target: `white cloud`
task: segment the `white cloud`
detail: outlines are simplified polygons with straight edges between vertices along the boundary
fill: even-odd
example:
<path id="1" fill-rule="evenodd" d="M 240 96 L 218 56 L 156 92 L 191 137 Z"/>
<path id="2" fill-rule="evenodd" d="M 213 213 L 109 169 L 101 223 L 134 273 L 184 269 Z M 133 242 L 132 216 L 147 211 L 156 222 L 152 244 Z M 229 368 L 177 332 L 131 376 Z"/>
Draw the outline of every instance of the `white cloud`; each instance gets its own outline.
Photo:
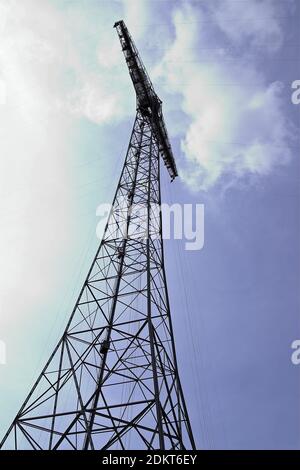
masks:
<path id="1" fill-rule="evenodd" d="M 101 124 L 121 120 L 134 112 L 134 92 L 130 93 L 130 81 L 112 22 L 124 16 L 135 40 L 145 43 L 151 22 L 155 19 L 155 8 L 145 1 L 104 2 L 91 43 L 89 35 L 92 29 L 88 17 L 83 16 L 81 7 L 71 5 L 67 12 L 56 8 L 52 2 L 36 0 L 0 0 L 0 133 L 2 157 L 0 161 L 0 211 L 2 222 L 0 247 L 2 263 L 6 268 L 1 270 L 0 284 L 7 287 L 8 298 L 17 280 L 26 279 L 29 258 L 37 272 L 43 266 L 49 266 L 57 256 L 44 250 L 43 235 L 51 231 L 53 223 L 57 226 L 68 224 L 68 215 L 73 208 L 65 190 L 70 176 L 66 164 L 73 119 L 80 117 Z M 240 15 L 248 22 L 247 37 L 253 41 L 264 40 L 280 44 L 282 33 L 277 22 L 273 2 L 266 0 L 260 15 L 273 17 L 267 28 L 262 29 L 256 21 L 251 5 L 240 12 L 239 2 L 234 2 L 236 10 L 226 2 L 220 2 L 212 14 L 216 24 L 208 23 L 201 9 L 185 4 L 178 7 L 174 15 L 176 37 L 155 71 L 154 78 L 159 78 L 174 101 L 173 108 L 181 109 L 189 119 L 181 144 L 186 163 L 182 173 L 186 182 L 195 189 L 207 189 L 219 182 L 226 175 L 236 178 L 249 174 L 269 174 L 275 165 L 285 163 L 289 158 L 288 144 L 290 130 L 282 109 L 281 88 L 279 83 L 267 84 L 262 74 L 252 65 L 241 60 L 228 63 L 229 55 L 220 46 L 214 54 L 199 56 L 199 48 L 211 41 L 215 24 L 232 42 L 245 40 L 244 28 L 227 29 L 229 15 Z M 30 292 L 32 283 L 21 281 L 24 295 L 40 296 L 47 283 L 36 275 L 34 291 Z M 158 41 L 160 34 L 157 28 L 147 42 L 153 47 L 153 38 Z M 63 234 L 57 246 L 57 252 L 66 248 Z M 213 85 L 236 83 L 237 79 L 242 85 L 238 87 Z M 257 87 L 248 87 L 247 83 L 256 83 Z M 88 51 L 92 51 L 90 59 L 85 56 Z"/>
<path id="2" fill-rule="evenodd" d="M 196 10 L 190 5 L 177 9 L 174 15 L 175 39 L 171 47 L 166 53 L 155 71 L 156 78 L 161 80 L 167 93 L 173 93 L 173 98 L 188 117 L 189 122 L 181 139 L 181 148 L 186 160 L 180 173 L 191 188 L 205 190 L 220 182 L 222 178 L 236 180 L 250 174 L 268 175 L 276 165 L 286 164 L 291 155 L 289 144 L 292 136 L 291 127 L 285 116 L 283 108 L 282 87 L 280 83 L 268 83 L 263 74 L 249 58 L 247 52 L 244 57 L 233 57 L 215 41 L 215 25 L 219 23 L 221 12 L 227 17 L 234 12 L 230 5 L 224 14 L 227 3 L 221 4 L 220 9 L 215 9 L 216 23 L 203 21 L 205 17 L 201 9 Z M 252 6 L 248 10 L 248 6 L 243 1 L 244 15 L 249 19 L 250 31 L 255 37 L 255 18 L 251 16 Z M 260 33 L 273 39 L 273 33 L 278 27 L 278 34 L 282 34 L 277 23 L 270 29 Z M 208 43 L 216 48 L 208 51 L 202 50 Z M 235 41 L 231 31 L 227 38 Z M 264 4 L 270 7 L 271 1 Z M 243 2 L 233 2 L 237 5 Z"/>
<path id="3" fill-rule="evenodd" d="M 283 35 L 280 23 L 280 17 L 287 16 L 289 9 L 285 8 L 293 3 L 288 0 L 284 2 L 279 2 L 276 0 L 252 0 L 249 2 L 226 0 L 217 0 L 217 4 L 210 5 L 211 11 L 215 20 L 221 31 L 237 45 L 241 45 L 244 41 L 249 45 L 259 45 L 271 50 L 276 50 L 281 46 L 283 39 Z"/>
<path id="4" fill-rule="evenodd" d="M 0 78 L 0 105 L 2 105 L 6 104 L 7 98 L 7 91 L 6 82 L 4 80 Z"/>
<path id="5" fill-rule="evenodd" d="M 66 4 L 66 8 L 58 8 L 56 2 L 45 0 L 0 0 L 0 134 L 1 148 L 0 171 L 0 257 L 1 261 L 0 280 L 2 309 L 6 312 L 1 317 L 1 335 L 8 324 L 25 320 L 30 305 L 38 305 L 39 299 L 45 299 L 50 285 L 58 281 L 57 268 L 61 253 L 66 253 L 71 242 L 66 237 L 73 220 L 74 202 L 70 200 L 70 192 L 75 176 L 69 171 L 72 158 L 72 135 L 81 118 L 100 124 L 111 122 L 115 123 L 133 114 L 135 102 L 134 91 L 130 92 L 130 79 L 113 23 L 125 15 L 128 21 L 136 24 L 139 17 L 142 27 L 138 29 L 142 35 L 147 16 L 146 2 L 140 2 L 137 9 L 131 0 L 124 2 L 104 2 L 96 7 L 99 15 L 77 2 Z M 45 240 L 52 240 L 51 247 L 45 246 Z"/>
<path id="6" fill-rule="evenodd" d="M 135 40 L 138 40 L 143 37 L 148 28 L 149 24 L 151 24 L 151 19 L 153 10 L 149 1 L 147 0 L 123 0 L 124 12 L 124 18 L 123 18 Z"/>
<path id="7" fill-rule="evenodd" d="M 0 272 L 1 300 L 6 314 L 2 316 L 1 321 L 14 322 L 18 315 L 19 309 L 27 300 L 40 298 L 48 289 L 46 280 L 54 267 L 54 260 L 65 247 L 63 231 L 59 231 L 51 255 L 45 247 L 45 241 L 53 230 L 53 223 L 58 227 L 67 227 L 70 221 L 70 205 L 65 188 L 69 181 L 65 161 L 61 156 L 68 153 L 66 137 L 70 134 L 70 122 L 59 111 L 56 106 L 57 99 L 63 96 L 63 90 L 58 88 L 60 64 L 64 36 L 59 17 L 47 4 L 33 10 L 38 4 L 28 0 L 24 2 L 0 2 L 0 12 L 6 11 L 5 22 L 1 21 L 0 38 L 0 75 L 1 93 L 0 114 L 0 134 L 1 148 L 0 171 L 0 216 L 1 220 L 0 243 L 1 268 Z M 49 42 L 54 23 L 58 34 Z"/>
<path id="8" fill-rule="evenodd" d="M 66 155 L 70 152 L 72 124 L 79 117 L 100 124 L 121 120 L 134 112 L 134 92 L 130 93 L 130 81 L 116 34 L 112 27 L 113 21 L 124 17 L 137 44 L 146 42 L 150 24 L 154 21 L 156 9 L 147 1 L 105 2 L 101 8 L 102 15 L 95 19 L 95 25 L 90 26 L 90 17 L 82 15 L 82 7 L 71 3 L 67 11 L 57 9 L 52 2 L 36 0 L 0 0 L 0 132 L 1 150 L 0 171 L 1 257 L 3 268 L 0 273 L 0 281 L 9 298 L 18 278 L 23 295 L 41 296 L 47 283 L 37 273 L 31 283 L 26 275 L 29 262 L 36 273 L 44 266 L 51 266 L 58 253 L 66 247 L 63 235 L 56 234 L 57 243 L 50 253 L 44 250 L 43 239 L 55 226 L 67 225 L 72 209 L 66 190 L 70 178 Z M 154 72 L 154 81 L 159 78 L 169 94 L 171 107 L 181 110 L 189 120 L 180 144 L 185 158 L 181 173 L 186 182 L 195 189 L 207 189 L 218 183 L 225 177 L 236 179 L 248 174 L 268 175 L 277 164 L 286 163 L 290 156 L 288 149 L 290 130 L 282 109 L 281 88 L 279 83 L 268 84 L 253 63 L 247 63 L 242 59 L 227 63 L 231 58 L 221 46 L 214 52 L 199 54 L 199 48 L 213 43 L 214 28 L 216 24 L 232 42 L 246 40 L 244 30 L 227 28 L 229 16 L 239 14 L 248 21 L 247 38 L 263 40 L 280 44 L 282 33 L 277 22 L 273 2 L 266 0 L 260 15 L 273 17 L 267 28 L 262 30 L 256 20 L 251 6 L 240 11 L 239 2 L 234 2 L 236 10 L 226 2 L 220 2 L 212 13 L 215 23 L 207 22 L 201 7 L 180 4 L 174 15 L 175 39 Z M 160 28 L 148 36 L 151 47 L 160 39 Z M 240 86 L 218 86 L 238 82 Z M 161 46 L 167 48 L 168 43 L 164 42 Z M 255 83 L 255 87 L 246 86 Z"/>

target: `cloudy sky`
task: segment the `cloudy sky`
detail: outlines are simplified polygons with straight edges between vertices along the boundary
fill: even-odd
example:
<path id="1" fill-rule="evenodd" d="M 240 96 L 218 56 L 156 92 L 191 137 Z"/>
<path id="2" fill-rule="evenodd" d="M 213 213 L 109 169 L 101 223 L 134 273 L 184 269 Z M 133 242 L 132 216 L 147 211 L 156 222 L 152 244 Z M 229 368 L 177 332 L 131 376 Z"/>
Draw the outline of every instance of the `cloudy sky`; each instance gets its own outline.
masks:
<path id="1" fill-rule="evenodd" d="M 205 246 L 201 252 L 184 252 L 184 243 L 169 241 L 166 248 L 167 264 L 180 367 L 198 446 L 202 448 L 300 448 L 300 370 L 290 363 L 290 342 L 300 337 L 299 318 L 299 108 L 291 103 L 291 83 L 300 77 L 300 6 L 295 0 L 0 0 L 0 313 L 0 338 L 7 346 L 7 365 L 0 365 L 0 430 L 2 434 L 14 415 L 61 333 L 99 241 L 96 237 L 96 206 L 111 201 L 126 149 L 135 111 L 135 98 L 113 23 L 121 18 L 125 20 L 137 45 L 157 91 L 164 103 L 164 113 L 181 177 L 170 186 L 164 171 L 162 181 L 165 202 L 205 203 Z"/>

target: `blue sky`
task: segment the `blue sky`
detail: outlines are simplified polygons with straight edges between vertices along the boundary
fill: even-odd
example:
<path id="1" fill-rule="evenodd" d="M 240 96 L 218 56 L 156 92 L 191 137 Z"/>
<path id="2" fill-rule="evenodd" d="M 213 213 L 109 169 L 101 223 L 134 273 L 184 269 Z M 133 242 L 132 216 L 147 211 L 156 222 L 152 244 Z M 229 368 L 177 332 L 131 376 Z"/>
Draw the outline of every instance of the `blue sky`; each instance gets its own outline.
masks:
<path id="1" fill-rule="evenodd" d="M 7 366 L 0 366 L 0 432 L 5 431 L 63 330 L 98 243 L 96 236 L 96 206 L 111 201 L 124 157 L 135 112 L 135 97 L 113 24 L 116 20 L 125 19 L 164 105 L 164 113 L 181 177 L 170 186 L 165 170 L 162 179 L 163 198 L 166 202 L 205 203 L 205 247 L 199 252 L 185 252 L 183 241 L 166 242 L 166 261 L 180 370 L 197 443 L 202 448 L 300 448 L 299 369 L 290 363 L 291 342 L 299 337 L 299 108 L 291 103 L 291 83 L 300 77 L 299 2 L 286 0 L 190 0 L 108 0 L 0 0 L 0 140 L 2 149 L 0 163 L 1 264 L 0 275 L 0 338 L 7 344 Z"/>

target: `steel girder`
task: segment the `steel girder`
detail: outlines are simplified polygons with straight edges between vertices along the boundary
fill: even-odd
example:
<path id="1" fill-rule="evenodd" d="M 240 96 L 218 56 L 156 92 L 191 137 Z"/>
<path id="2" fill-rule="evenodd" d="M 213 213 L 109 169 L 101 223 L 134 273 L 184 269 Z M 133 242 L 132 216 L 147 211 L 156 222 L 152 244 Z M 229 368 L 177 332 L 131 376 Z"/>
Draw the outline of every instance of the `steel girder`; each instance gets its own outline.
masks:
<path id="1" fill-rule="evenodd" d="M 124 165 L 101 243 L 62 337 L 1 443 L 1 449 L 188 449 L 195 448 L 191 427 L 178 375 L 164 263 L 161 214 L 158 209 L 161 203 L 159 148 L 150 117 L 138 111 L 135 120 Z"/>

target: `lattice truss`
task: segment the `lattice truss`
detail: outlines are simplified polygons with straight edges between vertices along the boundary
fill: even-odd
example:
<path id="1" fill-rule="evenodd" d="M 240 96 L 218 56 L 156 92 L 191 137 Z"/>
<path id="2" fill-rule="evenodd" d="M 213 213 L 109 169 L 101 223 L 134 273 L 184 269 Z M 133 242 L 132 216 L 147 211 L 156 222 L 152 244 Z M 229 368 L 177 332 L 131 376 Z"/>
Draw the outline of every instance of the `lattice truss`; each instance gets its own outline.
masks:
<path id="1" fill-rule="evenodd" d="M 151 117 L 138 111 L 135 121 L 124 165 L 102 241 L 63 335 L 3 440 L 0 446 L 4 449 L 175 449 L 194 448 L 193 437 L 178 375 L 164 265 L 163 254 L 161 213 L 150 208 L 160 204 L 159 146 L 153 131 Z"/>

